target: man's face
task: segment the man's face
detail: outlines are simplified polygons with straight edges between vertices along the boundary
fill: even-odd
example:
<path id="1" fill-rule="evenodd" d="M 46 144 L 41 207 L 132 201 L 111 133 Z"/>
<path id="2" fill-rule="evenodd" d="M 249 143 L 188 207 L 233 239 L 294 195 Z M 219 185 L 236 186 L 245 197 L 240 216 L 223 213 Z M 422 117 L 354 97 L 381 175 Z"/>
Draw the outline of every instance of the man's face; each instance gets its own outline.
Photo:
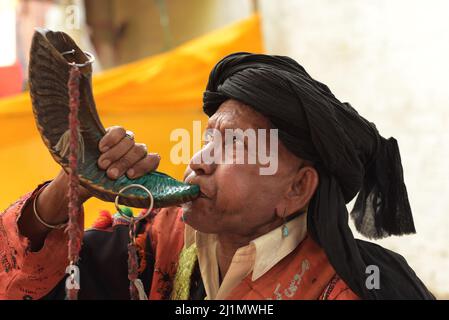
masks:
<path id="1" fill-rule="evenodd" d="M 224 163 L 207 163 L 200 161 L 206 153 L 210 154 L 210 149 L 216 146 L 217 141 L 209 141 L 192 159 L 186 173 L 185 182 L 197 184 L 201 187 L 202 196 L 184 206 L 184 216 L 186 223 L 190 225 L 197 230 L 207 233 L 228 233 L 243 236 L 250 236 L 255 233 L 261 228 L 279 218 L 275 213 L 275 207 L 283 200 L 293 176 L 301 164 L 301 160 L 293 155 L 279 142 L 277 153 L 278 164 L 277 171 L 271 175 L 260 175 L 260 168 L 268 166 L 257 162 L 252 164 L 247 162 L 248 156 L 247 140 L 245 137 L 244 144 L 245 161 L 242 165 L 229 160 Z M 269 150 L 270 142 L 270 122 L 263 116 L 249 107 L 235 100 L 226 100 L 209 120 L 208 129 L 215 129 L 220 132 L 223 138 L 221 149 L 225 151 L 225 129 L 254 129 L 256 133 L 258 129 L 266 129 L 267 133 L 265 139 Z M 256 139 L 262 139 L 257 134 Z M 238 140 L 231 143 L 239 143 Z"/>

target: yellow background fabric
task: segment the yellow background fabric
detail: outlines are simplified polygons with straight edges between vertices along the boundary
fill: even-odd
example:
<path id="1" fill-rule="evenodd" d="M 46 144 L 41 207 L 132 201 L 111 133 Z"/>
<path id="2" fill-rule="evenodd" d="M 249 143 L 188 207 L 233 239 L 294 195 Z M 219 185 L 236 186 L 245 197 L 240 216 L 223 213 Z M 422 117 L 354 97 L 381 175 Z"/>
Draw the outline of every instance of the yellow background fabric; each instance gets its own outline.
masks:
<path id="1" fill-rule="evenodd" d="M 181 180 L 186 166 L 182 164 L 176 165 L 170 162 L 170 150 L 178 142 L 170 140 L 170 133 L 176 128 L 184 128 L 192 133 L 192 121 L 201 120 L 203 128 L 208 118 L 202 113 L 202 95 L 212 68 L 221 58 L 232 52 L 245 51 L 259 53 L 263 52 L 259 15 L 254 16 L 191 41 L 171 51 L 112 69 L 95 76 L 93 80 L 94 95 L 100 117 L 104 126 L 120 125 L 134 132 L 136 136 L 136 141 L 146 143 L 150 152 L 158 152 L 162 158 L 159 170 Z M 0 209 L 4 209 L 21 195 L 35 188 L 39 183 L 54 178 L 60 169 L 44 145 L 35 124 L 28 92 L 17 96 L 0 100 L 0 126 L 2 134 L 0 141 L 0 163 L 2 179 L 0 186 Z M 90 226 L 100 210 L 105 209 L 115 212 L 113 205 L 94 198 L 85 203 L 86 227 Z"/>

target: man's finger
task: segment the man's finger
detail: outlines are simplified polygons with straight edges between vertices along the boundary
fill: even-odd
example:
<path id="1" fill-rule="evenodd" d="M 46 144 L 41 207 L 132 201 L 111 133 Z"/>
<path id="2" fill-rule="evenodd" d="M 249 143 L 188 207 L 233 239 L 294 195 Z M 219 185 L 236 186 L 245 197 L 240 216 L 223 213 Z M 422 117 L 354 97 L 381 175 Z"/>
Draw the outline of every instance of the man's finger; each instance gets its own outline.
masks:
<path id="1" fill-rule="evenodd" d="M 145 158 L 139 161 L 131 168 L 126 172 L 127 176 L 131 179 L 139 178 L 140 177 L 152 171 L 156 170 L 160 162 L 161 157 L 157 154 L 151 153 L 153 154 L 148 154 Z"/>
<path id="2" fill-rule="evenodd" d="M 104 137 L 100 140 L 99 145 L 99 150 L 102 152 L 106 152 L 122 140 L 126 135 L 126 130 L 122 127 L 118 126 L 114 126 L 107 129 L 106 128 L 106 133 Z"/>
<path id="3" fill-rule="evenodd" d="M 121 176 L 128 170 L 136 164 L 137 162 L 146 157 L 147 153 L 145 144 L 136 144 L 123 156 L 113 163 L 108 169 L 107 173 L 111 178 L 115 179 Z"/>
<path id="4" fill-rule="evenodd" d="M 120 142 L 116 144 L 109 150 L 101 155 L 98 160 L 98 165 L 101 169 L 105 170 L 110 167 L 113 163 L 117 161 L 124 156 L 127 152 L 131 150 L 134 146 L 135 145 L 133 141 L 127 138 L 123 138 Z"/>

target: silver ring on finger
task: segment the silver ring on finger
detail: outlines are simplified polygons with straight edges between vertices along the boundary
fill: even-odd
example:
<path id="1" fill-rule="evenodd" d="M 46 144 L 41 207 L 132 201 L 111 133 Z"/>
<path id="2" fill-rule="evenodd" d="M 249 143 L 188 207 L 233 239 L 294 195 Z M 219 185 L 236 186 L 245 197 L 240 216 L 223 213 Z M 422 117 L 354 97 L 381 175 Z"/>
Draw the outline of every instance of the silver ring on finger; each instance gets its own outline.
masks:
<path id="1" fill-rule="evenodd" d="M 126 136 L 132 140 L 134 140 L 135 137 L 134 132 L 130 131 L 131 130 L 126 130 Z"/>

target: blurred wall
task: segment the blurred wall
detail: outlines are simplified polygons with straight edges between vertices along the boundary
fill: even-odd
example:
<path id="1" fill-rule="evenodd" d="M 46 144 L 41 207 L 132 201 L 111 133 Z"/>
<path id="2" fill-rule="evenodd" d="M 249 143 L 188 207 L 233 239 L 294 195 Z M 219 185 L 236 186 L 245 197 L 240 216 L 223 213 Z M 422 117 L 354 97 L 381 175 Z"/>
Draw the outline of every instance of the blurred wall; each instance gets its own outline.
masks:
<path id="1" fill-rule="evenodd" d="M 348 101 L 365 117 L 376 124 L 382 135 L 386 137 L 394 136 L 399 142 L 407 187 L 417 230 L 417 235 L 392 238 L 378 242 L 383 245 L 404 255 L 420 277 L 440 297 L 449 298 L 449 167 L 446 162 L 449 157 L 449 58 L 449 23 L 447 17 L 449 10 L 449 2 L 445 0 L 362 0 L 288 0 L 280 1 L 260 0 L 260 6 L 262 14 L 266 48 L 271 53 L 290 55 L 302 64 L 314 78 L 327 84 L 340 100 Z"/>
<path id="2" fill-rule="evenodd" d="M 126 63 L 168 50 L 185 42 L 208 32 L 249 16 L 252 11 L 252 2 L 248 0 L 230 0 L 226 1 L 214 0 L 191 0 L 187 1 L 179 0 L 85 0 L 87 20 L 91 31 L 91 35 L 95 44 L 104 67 L 109 67 Z"/>

